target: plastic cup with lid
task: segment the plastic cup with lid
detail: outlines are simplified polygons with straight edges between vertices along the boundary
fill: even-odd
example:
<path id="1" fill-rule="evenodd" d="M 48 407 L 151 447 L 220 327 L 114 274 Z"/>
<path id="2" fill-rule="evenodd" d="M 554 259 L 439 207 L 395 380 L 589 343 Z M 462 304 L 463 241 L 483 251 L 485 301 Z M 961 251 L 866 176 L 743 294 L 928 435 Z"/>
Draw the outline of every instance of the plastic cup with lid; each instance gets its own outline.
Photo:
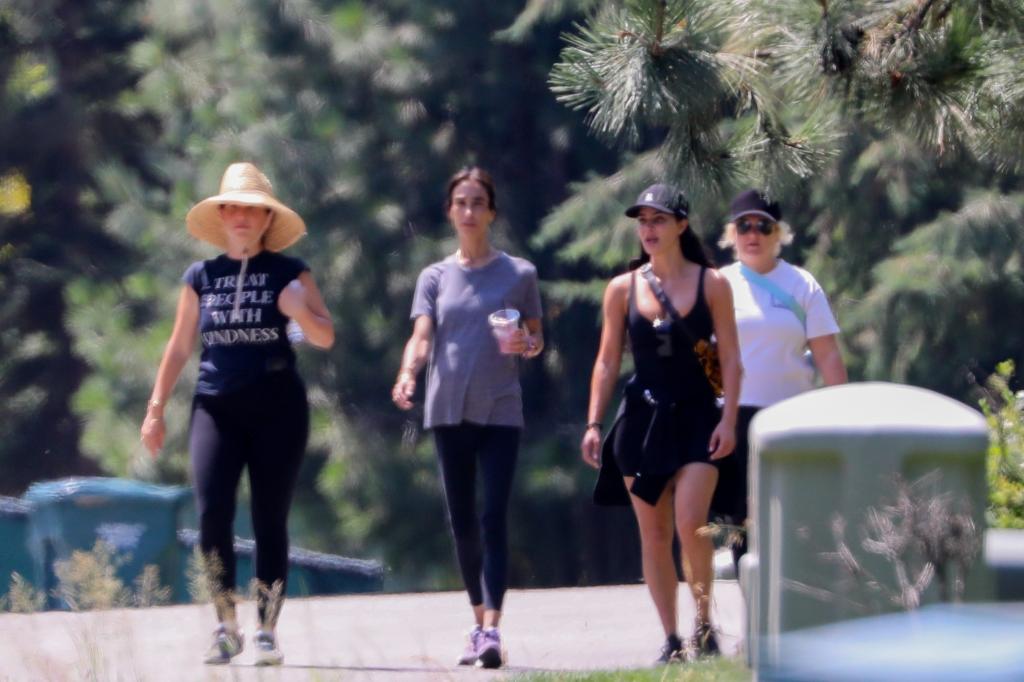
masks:
<path id="1" fill-rule="evenodd" d="M 492 332 L 497 340 L 502 353 L 508 354 L 513 353 L 507 347 L 515 332 L 519 327 L 520 315 L 519 311 L 513 308 L 504 308 L 491 313 L 488 317 L 488 321 L 491 327 Z"/>

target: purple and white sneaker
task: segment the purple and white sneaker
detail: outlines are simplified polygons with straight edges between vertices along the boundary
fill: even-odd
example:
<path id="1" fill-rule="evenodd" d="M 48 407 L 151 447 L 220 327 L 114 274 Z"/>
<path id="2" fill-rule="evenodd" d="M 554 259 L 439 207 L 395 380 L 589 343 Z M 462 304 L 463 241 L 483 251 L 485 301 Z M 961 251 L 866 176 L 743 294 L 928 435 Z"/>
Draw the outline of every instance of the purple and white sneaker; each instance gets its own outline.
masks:
<path id="1" fill-rule="evenodd" d="M 478 625 L 466 634 L 466 645 L 464 650 L 458 660 L 458 665 L 472 665 L 476 664 L 478 657 L 478 649 L 482 639 L 483 629 Z"/>
<path id="2" fill-rule="evenodd" d="M 503 661 L 500 635 L 498 629 L 493 627 L 483 630 L 477 652 L 476 666 L 480 668 L 493 669 L 501 667 Z"/>

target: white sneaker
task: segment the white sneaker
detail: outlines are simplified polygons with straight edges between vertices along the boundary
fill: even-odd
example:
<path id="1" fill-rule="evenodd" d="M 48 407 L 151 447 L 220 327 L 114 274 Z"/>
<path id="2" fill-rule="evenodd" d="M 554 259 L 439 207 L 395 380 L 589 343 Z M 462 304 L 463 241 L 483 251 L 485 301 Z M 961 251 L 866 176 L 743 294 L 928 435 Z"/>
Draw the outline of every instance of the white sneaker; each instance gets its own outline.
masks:
<path id="1" fill-rule="evenodd" d="M 229 663 L 232 658 L 240 653 L 244 647 L 243 639 L 240 632 L 228 630 L 221 624 L 214 632 L 213 640 L 203 659 L 204 663 L 210 665 L 223 665 Z"/>
<path id="2" fill-rule="evenodd" d="M 277 646 L 275 637 L 273 633 L 260 630 L 254 635 L 253 641 L 255 652 L 255 666 L 272 666 L 281 665 L 283 661 L 283 654 Z"/>

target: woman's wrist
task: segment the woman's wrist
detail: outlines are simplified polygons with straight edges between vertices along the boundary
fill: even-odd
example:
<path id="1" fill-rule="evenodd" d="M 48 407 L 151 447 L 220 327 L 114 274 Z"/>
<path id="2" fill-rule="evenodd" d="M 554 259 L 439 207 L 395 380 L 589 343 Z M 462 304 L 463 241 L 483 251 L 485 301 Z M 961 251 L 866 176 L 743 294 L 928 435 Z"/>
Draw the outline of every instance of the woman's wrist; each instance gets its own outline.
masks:
<path id="1" fill-rule="evenodd" d="M 596 429 L 600 433 L 603 427 L 602 423 L 599 421 L 591 421 L 586 424 L 586 430 Z"/>
<path id="2" fill-rule="evenodd" d="M 533 335 L 528 332 L 527 331 L 524 338 L 526 345 L 526 349 L 523 353 L 523 356 L 527 358 L 532 358 L 538 355 L 543 350 L 543 338 L 539 335 Z"/>
<path id="3" fill-rule="evenodd" d="M 404 381 L 414 381 L 416 376 L 416 372 L 411 368 L 406 367 L 399 371 L 396 377 L 396 384 Z"/>

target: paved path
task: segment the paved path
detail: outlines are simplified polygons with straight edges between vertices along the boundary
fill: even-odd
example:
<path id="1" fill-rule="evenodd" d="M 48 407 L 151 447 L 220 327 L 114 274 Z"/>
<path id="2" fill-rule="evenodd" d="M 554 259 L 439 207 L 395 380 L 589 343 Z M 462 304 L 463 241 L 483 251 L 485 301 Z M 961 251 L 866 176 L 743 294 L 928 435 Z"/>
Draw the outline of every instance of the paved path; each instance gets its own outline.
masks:
<path id="1" fill-rule="evenodd" d="M 499 672 L 460 668 L 452 664 L 460 651 L 470 612 L 464 593 L 387 594 L 291 599 L 286 603 L 279 626 L 279 638 L 286 657 L 284 667 L 271 669 L 253 667 L 251 651 L 245 650 L 230 666 L 210 667 L 198 663 L 213 626 L 210 607 L 191 605 L 81 613 L 0 614 L 0 681 L 140 680 L 225 681 L 245 680 L 300 681 L 355 680 L 502 680 L 525 672 L 628 668 L 648 665 L 656 655 L 662 639 L 654 609 L 644 585 L 509 591 L 502 630 L 509 666 Z M 715 586 L 715 615 L 727 653 L 735 651 L 743 612 L 738 587 L 734 581 L 718 581 Z M 693 619 L 692 603 L 681 584 L 680 623 L 684 632 Z M 241 605 L 242 627 L 250 630 L 256 614 L 253 603 Z"/>

